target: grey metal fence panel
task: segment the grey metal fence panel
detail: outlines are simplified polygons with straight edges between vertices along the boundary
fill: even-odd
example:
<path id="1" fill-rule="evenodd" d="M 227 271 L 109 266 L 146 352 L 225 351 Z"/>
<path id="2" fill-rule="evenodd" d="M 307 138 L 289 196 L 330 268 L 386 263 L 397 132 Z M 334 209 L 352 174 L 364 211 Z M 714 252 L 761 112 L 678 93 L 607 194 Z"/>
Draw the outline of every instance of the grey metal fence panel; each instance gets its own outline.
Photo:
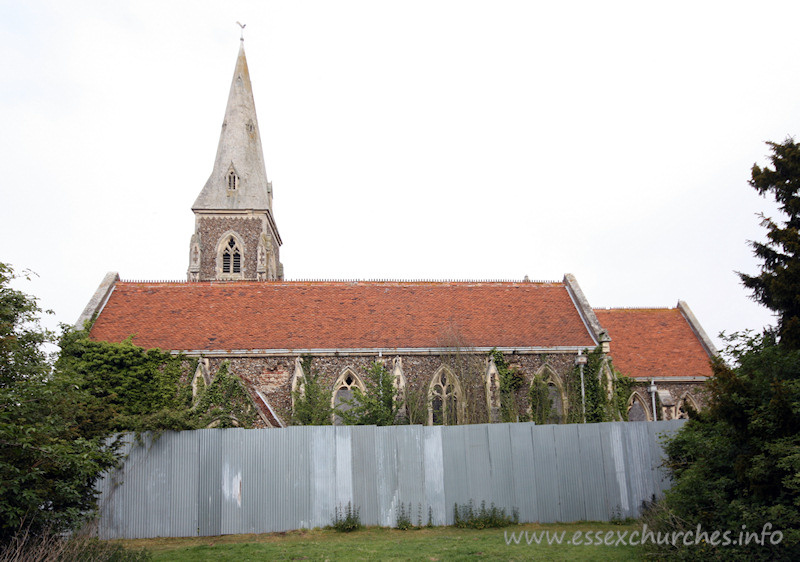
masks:
<path id="1" fill-rule="evenodd" d="M 445 487 L 444 483 L 445 475 L 442 443 L 443 427 L 439 426 L 423 427 L 424 451 L 424 479 L 425 497 L 424 504 L 426 511 L 425 516 L 430 515 L 431 521 L 434 525 L 445 525 L 447 504 L 445 498 Z"/>
<path id="2" fill-rule="evenodd" d="M 604 483 L 605 501 L 608 510 L 602 520 L 609 520 L 615 517 L 622 518 L 627 517 L 627 511 L 629 507 L 623 460 L 624 456 L 620 427 L 624 422 L 598 424 L 603 465 L 602 470 Z"/>
<path id="3" fill-rule="evenodd" d="M 517 498 L 514 487 L 513 468 L 513 463 L 510 436 L 510 423 L 486 425 L 486 430 L 488 439 L 490 476 L 488 483 L 490 487 L 489 503 L 493 503 L 497 506 L 506 508 L 506 512 L 510 515 L 513 508 L 517 507 Z"/>
<path id="4" fill-rule="evenodd" d="M 489 504 L 492 499 L 490 495 L 491 491 L 489 484 L 491 476 L 489 454 L 489 447 L 487 429 L 487 424 L 464 426 L 465 438 L 467 446 L 466 454 L 467 460 L 465 468 L 467 473 L 468 489 L 467 501 L 473 501 L 476 507 L 482 502 Z"/>
<path id="5" fill-rule="evenodd" d="M 650 500 L 655 493 L 649 445 L 647 441 L 649 437 L 649 432 L 646 425 L 652 422 L 629 422 L 625 427 L 626 431 L 627 463 L 629 467 L 628 481 L 630 497 L 634 500 L 631 509 L 631 516 L 636 517 L 640 514 L 642 502 Z"/>
<path id="6" fill-rule="evenodd" d="M 397 440 L 396 444 L 398 453 L 397 457 L 398 461 L 397 465 L 399 498 L 407 514 L 415 521 L 417 511 L 425 498 L 422 477 L 424 473 L 424 453 L 422 431 L 422 426 L 416 425 L 414 426 L 403 426 L 400 431 L 395 432 Z"/>
<path id="7" fill-rule="evenodd" d="M 545 425 L 532 428 L 533 455 L 534 459 L 535 489 L 539 514 L 539 522 L 553 522 L 562 521 L 560 500 L 561 494 L 559 480 L 559 472 L 556 460 L 556 452 L 554 432 L 555 425 Z"/>
<path id="8" fill-rule="evenodd" d="M 166 434 L 155 440 L 145 435 L 140 444 L 127 437 L 125 464 L 98 483 L 101 501 L 97 533 L 102 538 L 210 535 L 228 533 L 269 532 L 329 525 L 336 507 L 354 506 L 365 524 L 394 525 L 401 502 L 414 523 L 427 521 L 429 507 L 434 524 L 453 523 L 453 504 L 490 502 L 510 513 L 516 506 L 523 521 L 607 520 L 616 516 L 637 516 L 642 502 L 660 494 L 669 483 L 661 464 L 663 457 L 661 435 L 675 433 L 683 421 L 560 425 L 502 424 L 446 427 L 302 427 L 273 430 L 218 429 Z"/>
<path id="9" fill-rule="evenodd" d="M 311 482 L 309 488 L 311 492 L 311 514 L 309 528 L 321 527 L 330 524 L 336 505 L 336 450 L 335 433 L 336 427 L 314 427 L 311 440 L 312 461 Z"/>
<path id="10" fill-rule="evenodd" d="M 99 538 L 108 539 L 127 535 L 125 526 L 127 522 L 124 497 L 127 491 L 122 488 L 127 467 L 124 463 L 118 470 L 108 472 L 98 484 L 97 488 L 100 494 L 99 511 L 99 517 L 97 523 L 97 530 Z M 119 451 L 123 458 L 128 458 L 133 445 L 133 439 L 131 435 L 122 436 L 122 444 Z"/>
<path id="11" fill-rule="evenodd" d="M 359 507 L 362 521 L 372 525 L 378 524 L 379 516 L 376 471 L 375 426 L 354 426 L 351 431 L 352 441 L 351 449 L 352 455 L 354 505 Z"/>
<path id="12" fill-rule="evenodd" d="M 222 465 L 219 461 L 218 441 L 220 435 L 219 430 L 207 430 L 199 430 L 200 451 L 199 458 L 198 515 L 198 535 L 203 536 L 212 536 L 219 535 L 221 531 L 221 513 L 222 491 L 221 483 L 222 475 Z"/>
<path id="13" fill-rule="evenodd" d="M 310 427 L 291 427 L 292 432 L 287 439 L 292 445 L 294 453 L 288 476 L 293 499 L 293 521 L 299 522 L 298 527 L 306 528 L 311 526 L 310 522 L 312 517 L 312 477 L 314 466 L 317 461 L 312 450 L 314 428 Z M 269 466 L 269 461 L 267 456 L 261 470 Z"/>
<path id="14" fill-rule="evenodd" d="M 603 452 L 601 440 L 601 424 L 584 424 L 579 426 L 578 436 L 579 440 L 580 474 L 583 487 L 583 497 L 586 520 L 597 521 L 608 519 L 609 510 L 607 505 L 606 498 Z"/>
<path id="15" fill-rule="evenodd" d="M 345 426 L 338 426 L 335 428 L 336 458 L 336 505 L 341 508 L 346 508 L 347 504 L 353 507 L 353 484 L 351 436 L 351 427 Z"/>
<path id="16" fill-rule="evenodd" d="M 197 534 L 197 527 L 198 473 L 197 466 L 199 451 L 199 433 L 188 432 L 174 432 L 166 434 L 172 445 L 171 456 L 172 456 L 170 482 L 171 493 L 169 522 L 170 526 L 169 536 L 178 537 L 192 536 Z"/>
<path id="17" fill-rule="evenodd" d="M 556 463 L 559 475 L 559 488 L 561 492 L 561 516 L 564 521 L 586 520 L 586 511 L 584 501 L 583 483 L 581 465 L 581 452 L 579 446 L 579 432 L 582 427 L 576 424 L 554 426 L 554 438 L 556 450 Z"/>
<path id="18" fill-rule="evenodd" d="M 530 522 L 539 520 L 535 480 L 535 473 L 532 434 L 534 423 L 520 423 L 518 424 L 509 424 L 511 470 L 513 478 L 512 482 L 514 493 L 514 502 L 513 506 L 518 508 L 520 521 Z"/>
<path id="19" fill-rule="evenodd" d="M 377 524 L 384 526 L 394 526 L 396 509 L 399 504 L 399 489 L 397 469 L 397 456 L 395 434 L 391 427 L 378 427 L 375 434 L 376 484 L 378 491 L 378 513 Z"/>
<path id="20" fill-rule="evenodd" d="M 260 513 L 263 500 L 263 470 L 260 466 L 262 443 L 258 433 L 243 431 L 239 437 L 240 452 L 242 467 L 242 504 L 240 518 L 241 524 L 239 533 L 257 533 L 264 532 L 265 524 L 263 515 Z"/>
<path id="21" fill-rule="evenodd" d="M 454 520 L 453 508 L 455 504 L 465 504 L 469 499 L 469 483 L 467 473 L 467 450 L 465 426 L 442 427 L 443 434 L 442 438 L 444 469 L 445 510 L 446 524 L 453 524 Z"/>
<path id="22" fill-rule="evenodd" d="M 242 442 L 242 433 L 246 430 L 230 428 L 232 429 L 221 429 L 218 435 L 218 441 L 216 445 L 217 454 L 222 465 L 221 478 L 221 484 L 222 492 L 220 504 L 221 520 L 220 524 L 221 534 L 233 534 L 242 532 L 243 474 L 244 464 Z"/>

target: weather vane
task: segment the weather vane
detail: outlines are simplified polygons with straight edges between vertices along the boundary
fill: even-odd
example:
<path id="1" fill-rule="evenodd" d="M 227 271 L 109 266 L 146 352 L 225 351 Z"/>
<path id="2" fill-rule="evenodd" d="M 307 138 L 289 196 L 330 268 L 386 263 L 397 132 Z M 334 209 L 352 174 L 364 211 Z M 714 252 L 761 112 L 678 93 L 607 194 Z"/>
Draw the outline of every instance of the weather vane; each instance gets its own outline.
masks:
<path id="1" fill-rule="evenodd" d="M 243 31 L 246 26 L 246 24 L 243 24 L 238 21 L 235 23 L 241 28 L 240 37 L 240 41 L 244 42 L 243 41 Z"/>

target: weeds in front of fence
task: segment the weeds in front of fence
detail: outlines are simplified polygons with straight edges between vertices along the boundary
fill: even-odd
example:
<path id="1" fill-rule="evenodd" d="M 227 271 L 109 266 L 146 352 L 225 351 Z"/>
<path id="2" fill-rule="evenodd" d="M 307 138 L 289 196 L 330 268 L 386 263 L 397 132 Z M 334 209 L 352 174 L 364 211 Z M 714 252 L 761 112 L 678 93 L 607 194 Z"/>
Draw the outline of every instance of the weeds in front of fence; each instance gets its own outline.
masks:
<path id="1" fill-rule="evenodd" d="M 396 511 L 396 528 L 400 530 L 406 530 L 413 529 L 414 525 L 411 519 L 411 504 L 409 504 L 409 508 L 407 512 L 404 503 L 400 503 Z"/>
<path id="2" fill-rule="evenodd" d="M 5 543 L 0 546 L 0 562 L 32 561 L 37 562 L 81 562 L 85 561 L 100 562 L 136 562 L 152 560 L 150 554 L 145 550 L 127 550 L 121 545 L 99 540 L 80 533 L 70 536 L 46 530 L 35 534 L 31 533 L 26 529 L 22 529 Z"/>
<path id="3" fill-rule="evenodd" d="M 351 532 L 361 529 L 363 526 L 360 520 L 359 508 L 352 506 L 351 502 L 348 502 L 347 506 L 343 509 L 340 507 L 336 507 L 334 511 L 334 518 L 329 528 L 333 529 L 339 532 Z"/>
<path id="4" fill-rule="evenodd" d="M 412 520 L 412 514 L 413 504 L 409 503 L 407 507 L 402 503 L 396 508 L 396 521 L 395 528 L 399 530 L 404 530 L 430 528 L 434 528 L 433 517 L 433 511 L 431 506 L 428 506 L 427 517 L 427 522 L 423 524 L 423 508 L 421 503 L 417 503 L 416 526 Z"/>
<path id="5" fill-rule="evenodd" d="M 498 528 L 519 524 L 519 512 L 516 507 L 512 509 L 512 515 L 507 515 L 505 508 L 496 507 L 493 502 L 488 508 L 483 500 L 479 508 L 475 509 L 473 499 L 466 504 L 460 505 L 454 503 L 454 526 L 458 528 L 468 528 L 477 529 Z M 350 532 L 358 530 L 364 527 L 360 520 L 359 508 L 348 502 L 345 508 L 335 507 L 333 521 L 327 528 L 342 532 Z M 421 502 L 417 505 L 416 526 L 414 522 L 414 512 L 412 503 L 399 503 L 396 509 L 395 518 L 395 528 L 400 530 L 423 529 L 423 511 Z M 434 527 L 432 506 L 429 506 L 425 527 L 430 528 Z"/>
<path id="6" fill-rule="evenodd" d="M 468 504 L 464 504 L 460 506 L 456 503 L 454 506 L 454 526 L 458 528 L 471 528 L 475 529 L 496 528 L 519 524 L 519 513 L 517 508 L 513 508 L 511 516 L 507 515 L 504 508 L 498 508 L 492 503 L 488 509 L 486 506 L 486 502 L 482 500 L 480 508 L 476 510 L 471 499 Z"/>

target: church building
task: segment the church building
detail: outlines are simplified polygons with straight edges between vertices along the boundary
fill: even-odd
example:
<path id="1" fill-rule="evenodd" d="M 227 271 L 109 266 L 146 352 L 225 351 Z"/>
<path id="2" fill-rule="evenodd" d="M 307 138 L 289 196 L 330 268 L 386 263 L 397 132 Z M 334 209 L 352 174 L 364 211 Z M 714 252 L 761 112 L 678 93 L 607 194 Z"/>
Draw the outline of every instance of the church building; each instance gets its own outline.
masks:
<path id="1" fill-rule="evenodd" d="M 587 351 L 602 351 L 601 383 L 611 389 L 617 371 L 636 380 L 627 402 L 629 420 L 667 419 L 686 416 L 703 405 L 702 384 L 711 375 L 710 360 L 717 351 L 685 302 L 668 309 L 592 309 L 574 276 L 567 274 L 559 281 L 422 281 L 408 280 L 356 281 L 286 281 L 280 257 L 281 239 L 273 212 L 273 189 L 266 172 L 250 77 L 243 45 L 239 49 L 212 173 L 192 206 L 196 227 L 191 235 L 187 282 L 124 282 L 117 273 L 108 273 L 76 324 L 79 329 L 92 320 L 90 338 L 118 343 L 130 337 L 137 346 L 167 350 L 200 360 L 194 378 L 209 384 L 223 363 L 242 381 L 259 413 L 261 427 L 283 427 L 290 422 L 294 396 L 303 391 L 309 363 L 332 393 L 332 405 L 344 405 L 356 387 L 364 390 L 364 368 L 377 361 L 384 362 L 403 398 L 408 422 L 429 424 L 501 421 L 500 374 L 492 350 L 501 352 L 505 363 L 518 374 L 515 402 L 517 420 L 530 415 L 530 387 L 545 383 L 552 405 L 551 423 L 565 422 L 568 413 L 581 406 L 574 379 Z"/>

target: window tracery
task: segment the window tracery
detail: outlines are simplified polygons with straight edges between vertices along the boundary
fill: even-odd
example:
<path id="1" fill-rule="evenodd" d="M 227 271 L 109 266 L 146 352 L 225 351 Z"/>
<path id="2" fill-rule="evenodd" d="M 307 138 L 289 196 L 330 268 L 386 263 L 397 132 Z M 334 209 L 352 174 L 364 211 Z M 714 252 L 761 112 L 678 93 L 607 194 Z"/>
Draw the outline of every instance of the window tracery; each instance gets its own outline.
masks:
<path id="1" fill-rule="evenodd" d="M 454 373 L 443 365 L 436 373 L 432 379 L 429 389 L 429 425 L 454 425 L 462 422 L 462 412 L 464 408 L 463 393 L 458 379 Z"/>
<path id="2" fill-rule="evenodd" d="M 334 408 L 333 419 L 334 425 L 341 425 L 342 421 L 337 412 L 345 412 L 350 410 L 352 406 L 352 400 L 355 398 L 354 391 L 355 387 L 365 393 L 365 387 L 359 376 L 349 367 L 344 370 L 335 383 L 331 406 Z"/>

